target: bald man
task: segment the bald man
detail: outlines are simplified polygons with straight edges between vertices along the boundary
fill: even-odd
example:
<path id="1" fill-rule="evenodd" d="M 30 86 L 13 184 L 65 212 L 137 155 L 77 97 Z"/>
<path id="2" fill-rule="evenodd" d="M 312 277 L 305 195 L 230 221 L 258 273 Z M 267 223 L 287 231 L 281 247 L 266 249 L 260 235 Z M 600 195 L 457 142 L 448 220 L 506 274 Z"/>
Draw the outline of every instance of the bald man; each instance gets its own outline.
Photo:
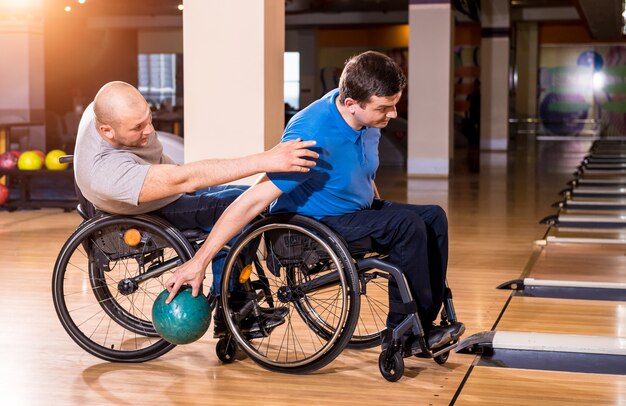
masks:
<path id="1" fill-rule="evenodd" d="M 233 202 L 247 187 L 243 186 L 215 186 L 259 173 L 274 172 L 308 171 L 318 154 L 308 149 L 314 142 L 293 141 L 282 143 L 268 151 L 240 158 L 228 159 L 210 159 L 178 165 L 164 153 L 153 126 L 149 105 L 136 88 L 127 83 L 117 81 L 105 84 L 85 111 L 80 121 L 74 155 L 74 165 L 76 182 L 82 193 L 97 209 L 110 213 L 128 215 L 150 213 L 163 217 L 179 229 L 201 228 L 209 231 L 229 204 Z M 219 282 L 223 259 L 213 260 L 214 293 L 219 295 Z"/>
<path id="2" fill-rule="evenodd" d="M 317 158 L 317 153 L 306 149 L 315 143 L 300 141 L 281 143 L 269 151 L 241 158 L 204 160 L 177 166 L 163 151 L 152 124 L 150 106 L 136 88 L 124 82 L 110 82 L 103 86 L 83 114 L 79 126 L 74 159 L 76 181 L 83 195 L 99 209 L 111 213 L 132 215 L 151 212 L 161 209 L 178 200 L 187 193 L 230 182 L 258 173 L 269 172 L 309 171 L 309 167 L 315 165 L 314 161 L 304 158 Z M 195 222 L 180 224 L 181 228 L 206 226 L 206 221 L 201 219 L 200 223 Z M 211 226 L 218 218 L 207 221 Z"/>

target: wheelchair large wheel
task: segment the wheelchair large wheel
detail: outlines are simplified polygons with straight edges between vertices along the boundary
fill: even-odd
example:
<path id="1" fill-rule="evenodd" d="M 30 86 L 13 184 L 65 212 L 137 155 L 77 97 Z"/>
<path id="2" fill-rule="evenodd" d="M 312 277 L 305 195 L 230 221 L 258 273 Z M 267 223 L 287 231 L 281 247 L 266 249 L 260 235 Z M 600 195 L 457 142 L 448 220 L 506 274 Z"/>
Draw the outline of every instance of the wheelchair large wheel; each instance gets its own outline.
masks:
<path id="1" fill-rule="evenodd" d="M 386 319 L 389 311 L 388 298 L 388 287 L 389 273 L 375 269 L 368 270 L 359 270 L 360 291 L 361 303 L 359 319 L 352 337 L 348 345 L 349 348 L 358 349 L 363 349 L 375 347 L 381 345 L 381 333 L 386 327 Z"/>
<path id="2" fill-rule="evenodd" d="M 296 373 L 312 372 L 326 365 L 335 359 L 350 341 L 358 320 L 360 304 L 358 277 L 348 251 L 338 238 L 325 226 L 314 220 L 296 215 L 282 215 L 264 218 L 252 224 L 231 248 L 222 277 L 222 300 L 228 328 L 242 350 L 253 360 L 267 369 L 281 372 Z M 260 330 L 249 331 L 251 325 L 261 326 Z"/>
<path id="3" fill-rule="evenodd" d="M 157 358 L 176 346 L 158 337 L 151 320 L 151 311 L 154 300 L 165 288 L 165 283 L 173 269 L 193 256 L 194 250 L 190 244 L 179 232 L 161 219 L 151 216 L 124 217 L 120 216 L 102 216 L 87 221 L 81 224 L 64 245 L 57 259 L 53 274 L 52 289 L 55 308 L 63 327 L 77 344 L 91 354 L 108 361 L 131 362 L 141 362 Z"/>
<path id="4" fill-rule="evenodd" d="M 348 348 L 357 349 L 363 349 L 372 348 L 381 345 L 381 336 L 382 332 L 386 327 L 386 319 L 388 312 L 388 283 L 389 275 L 379 270 L 371 269 L 362 272 L 358 271 L 360 286 L 360 308 L 359 317 L 353 334 L 347 346 Z M 320 334 L 329 334 L 332 330 L 331 326 L 327 323 L 320 322 L 324 316 L 317 314 L 315 305 L 310 305 L 309 301 L 305 299 L 298 303 L 298 308 L 301 314 L 308 315 L 317 315 L 314 317 L 310 317 L 310 326 Z"/>

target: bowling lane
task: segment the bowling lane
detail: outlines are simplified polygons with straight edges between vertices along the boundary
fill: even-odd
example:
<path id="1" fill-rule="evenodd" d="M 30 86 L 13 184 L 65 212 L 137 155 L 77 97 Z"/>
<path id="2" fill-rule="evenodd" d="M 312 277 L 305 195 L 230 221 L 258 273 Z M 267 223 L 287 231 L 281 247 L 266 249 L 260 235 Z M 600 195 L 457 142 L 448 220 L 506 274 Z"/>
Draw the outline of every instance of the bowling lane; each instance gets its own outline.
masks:
<path id="1" fill-rule="evenodd" d="M 626 245 L 608 244 L 552 244 L 543 249 L 534 265 L 530 276 L 536 279 L 549 280 L 584 281 L 593 282 L 605 282 L 626 283 Z"/>
<path id="2" fill-rule="evenodd" d="M 522 406 L 543 404 L 556 406 L 585 405 L 597 405 L 622 404 L 626 396 L 626 376 L 609 375 L 520 369 L 483 367 L 478 366 L 473 368 L 472 372 L 453 405 L 464 405 L 499 406 L 504 404 L 513 406 L 518 405 Z"/>
<path id="3" fill-rule="evenodd" d="M 582 300 L 520 297 L 514 296 L 497 326 L 496 331 L 536 332 L 541 333 L 568 334 L 575 334 L 597 336 L 626 337 L 626 302 L 593 300 Z"/>

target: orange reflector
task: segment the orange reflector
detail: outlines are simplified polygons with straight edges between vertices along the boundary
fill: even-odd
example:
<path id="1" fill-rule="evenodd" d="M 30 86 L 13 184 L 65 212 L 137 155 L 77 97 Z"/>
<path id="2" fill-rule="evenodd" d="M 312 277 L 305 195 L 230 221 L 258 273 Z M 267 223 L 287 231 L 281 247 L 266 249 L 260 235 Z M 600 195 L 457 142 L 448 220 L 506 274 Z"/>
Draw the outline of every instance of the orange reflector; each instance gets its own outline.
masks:
<path id="1" fill-rule="evenodd" d="M 239 276 L 239 283 L 242 284 L 246 282 L 250 277 L 252 270 L 252 265 L 250 264 L 246 266 L 245 266 L 243 270 L 241 272 Z"/>
<path id="2" fill-rule="evenodd" d="M 133 247 L 138 245 L 141 241 L 141 233 L 136 229 L 133 228 L 126 230 L 123 237 L 125 243 L 129 246 Z"/>

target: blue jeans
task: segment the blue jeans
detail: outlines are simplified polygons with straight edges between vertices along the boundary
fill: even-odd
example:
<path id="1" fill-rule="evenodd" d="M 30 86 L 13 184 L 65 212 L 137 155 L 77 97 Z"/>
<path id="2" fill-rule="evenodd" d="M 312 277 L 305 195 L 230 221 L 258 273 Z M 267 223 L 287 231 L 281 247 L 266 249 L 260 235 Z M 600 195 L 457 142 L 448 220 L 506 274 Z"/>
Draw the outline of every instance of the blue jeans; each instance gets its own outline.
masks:
<path id="1" fill-rule="evenodd" d="M 165 219 L 175 227 L 181 230 L 197 228 L 210 232 L 213 227 L 228 206 L 250 186 L 243 185 L 224 185 L 210 187 L 199 190 L 191 194 L 185 194 L 178 199 L 153 213 Z M 222 250 L 212 260 L 213 283 L 211 289 L 211 294 L 220 295 L 220 282 L 225 259 L 227 255 L 226 251 Z M 236 237 L 228 243 L 232 245 Z"/>
<path id="2" fill-rule="evenodd" d="M 371 209 L 362 210 L 351 214 L 323 218 L 321 221 L 333 229 L 345 239 L 350 250 L 362 248 L 364 244 L 379 253 L 389 255 L 388 261 L 397 266 L 406 276 L 414 299 L 417 305 L 421 321 L 428 327 L 432 321 L 436 319 L 443 303 L 448 257 L 448 226 L 446 214 L 441 207 L 434 205 L 420 205 L 402 204 L 375 199 Z M 402 308 L 402 302 L 397 285 L 394 281 L 389 281 L 389 302 L 390 310 L 387 321 L 388 327 L 394 327 L 406 317 L 401 311 L 393 311 Z"/>

